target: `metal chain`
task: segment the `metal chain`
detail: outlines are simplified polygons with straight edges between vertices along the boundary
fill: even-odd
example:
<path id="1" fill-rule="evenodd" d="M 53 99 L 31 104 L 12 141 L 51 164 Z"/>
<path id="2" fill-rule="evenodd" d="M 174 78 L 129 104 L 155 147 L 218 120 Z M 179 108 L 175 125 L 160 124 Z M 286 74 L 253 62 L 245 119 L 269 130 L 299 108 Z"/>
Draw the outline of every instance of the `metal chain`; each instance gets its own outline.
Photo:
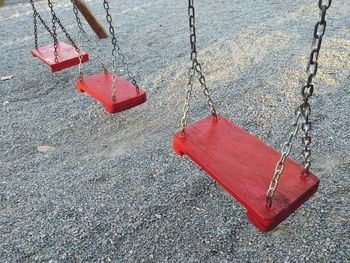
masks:
<path id="1" fill-rule="evenodd" d="M 313 35 L 312 49 L 306 71 L 308 75 L 306 84 L 302 88 L 303 103 L 298 107 L 296 119 L 292 126 L 296 125 L 299 128 L 295 130 L 295 133 L 291 133 L 287 142 L 283 146 L 281 154 L 281 157 L 277 163 L 274 174 L 269 186 L 266 196 L 266 205 L 269 209 L 272 205 L 272 200 L 278 184 L 279 179 L 284 169 L 285 163 L 285 159 L 289 156 L 292 145 L 291 144 L 292 139 L 296 136 L 300 126 L 299 121 L 301 116 L 303 119 L 301 127 L 303 131 L 302 143 L 304 147 L 302 154 L 304 160 L 303 163 L 304 169 L 303 176 L 308 176 L 311 165 L 311 159 L 310 161 L 311 152 L 310 148 L 311 140 L 310 132 L 311 128 L 311 122 L 308 120 L 311 113 L 311 108 L 309 102 L 310 97 L 313 95 L 314 89 L 313 78 L 316 76 L 318 67 L 318 59 L 323 37 L 326 29 L 326 14 L 329 7 L 331 6 L 332 0 L 319 0 L 318 4 L 320 11 L 320 20 L 315 25 Z"/>
<path id="2" fill-rule="evenodd" d="M 116 42 L 117 52 L 119 56 L 121 59 L 122 65 L 123 65 L 125 70 L 126 70 L 128 76 L 131 81 L 136 88 L 136 89 L 138 92 L 140 88 L 134 76 L 131 72 L 129 68 L 129 66 L 126 62 L 125 57 L 118 43 L 119 42 Z"/>
<path id="3" fill-rule="evenodd" d="M 84 29 L 81 21 L 79 16 L 79 12 L 76 6 L 75 1 L 76 0 L 71 0 L 71 2 L 73 5 L 73 11 L 75 15 L 76 20 L 79 30 L 79 31 L 85 39 L 87 43 L 90 47 L 94 55 L 97 59 L 99 63 L 100 68 L 104 71 L 105 74 L 109 73 L 108 72 L 107 67 L 106 69 L 105 65 L 97 52 L 94 45 L 89 37 L 87 33 Z"/>
<path id="4" fill-rule="evenodd" d="M 212 115 L 216 115 L 216 110 L 214 106 L 214 104 L 211 98 L 209 89 L 208 88 L 206 84 L 206 80 L 205 77 L 202 72 L 201 64 L 197 62 L 195 69 L 199 75 L 199 81 L 201 85 L 203 94 L 207 97 L 207 103 L 210 109 L 210 111 Z"/>
<path id="5" fill-rule="evenodd" d="M 183 110 L 184 110 L 183 115 L 180 122 L 181 130 L 182 135 L 184 135 L 184 130 L 187 125 L 188 119 L 188 114 L 190 106 L 190 98 L 192 94 L 193 88 L 193 84 L 194 86 L 193 80 L 195 76 L 196 72 L 195 68 L 195 64 L 192 60 L 192 65 L 189 70 L 188 75 L 189 73 L 189 80 L 187 85 L 187 89 L 185 102 Z"/>
<path id="6" fill-rule="evenodd" d="M 33 16 L 34 16 L 39 19 L 39 20 L 43 25 L 48 32 L 49 32 L 52 37 L 54 37 L 53 33 L 49 27 L 47 26 L 45 22 L 37 11 L 33 0 L 30 0 L 30 2 L 32 6 L 33 12 Z"/>
<path id="7" fill-rule="evenodd" d="M 309 98 L 313 95 L 314 89 L 313 79 L 316 75 L 318 70 L 318 63 L 319 53 L 321 48 L 323 37 L 325 33 L 327 23 L 326 22 L 326 16 L 327 10 L 331 7 L 332 0 L 319 0 L 318 4 L 320 11 L 320 20 L 315 24 L 313 36 L 312 48 L 309 60 L 306 71 L 308 75 L 306 85 L 302 89 L 302 94 L 304 101 L 300 107 L 302 111 L 304 119 L 301 127 L 303 131 L 302 143 L 304 147 L 302 154 L 304 160 L 303 161 L 304 171 L 303 175 L 308 177 L 311 164 L 311 151 L 310 147 L 311 143 L 311 138 L 310 134 L 311 128 L 311 122 L 309 121 L 309 117 L 311 113 L 311 108 L 309 102 Z"/>
<path id="8" fill-rule="evenodd" d="M 112 51 L 113 60 L 112 65 L 112 101 L 115 102 L 116 100 L 116 70 L 117 64 L 116 66 L 117 54 L 117 40 L 115 36 L 115 31 L 112 22 L 112 16 L 110 15 L 109 8 L 109 2 L 106 0 L 104 0 L 103 3 L 104 8 L 106 12 L 106 19 L 109 24 L 109 31 L 112 37 L 112 38 L 111 42 L 113 46 Z"/>
<path id="9" fill-rule="evenodd" d="M 198 56 L 196 42 L 196 38 L 195 13 L 194 0 L 188 0 L 188 9 L 189 23 L 190 33 L 191 55 L 191 60 L 192 64 L 189 70 L 189 81 L 187 85 L 187 89 L 184 107 L 184 110 L 180 125 L 181 127 L 181 132 L 184 133 L 188 120 L 188 114 L 190 106 L 189 101 L 190 103 L 190 99 L 192 92 L 194 83 L 193 82 L 194 77 L 196 73 L 199 74 L 199 81 L 201 85 L 204 94 L 207 98 L 207 103 L 210 108 L 211 115 L 216 115 L 216 111 L 212 98 L 211 100 L 210 92 L 206 84 L 206 80 L 204 75 L 202 71 L 202 67 L 197 58 Z"/>
<path id="10" fill-rule="evenodd" d="M 33 0 L 30 0 L 31 5 L 33 10 L 33 20 L 34 30 L 35 46 L 36 50 L 38 47 L 38 40 L 37 23 L 37 18 L 38 14 L 35 7 Z"/>
<path id="11" fill-rule="evenodd" d="M 33 15 L 34 30 L 35 46 L 36 50 L 38 47 L 38 39 L 37 24 L 37 13 L 34 12 Z"/>
<path id="12" fill-rule="evenodd" d="M 284 170 L 285 166 L 285 162 L 286 158 L 290 155 L 293 145 L 293 140 L 297 134 L 300 128 L 300 124 L 301 112 L 297 109 L 295 119 L 289 129 L 290 129 L 289 135 L 287 140 L 288 141 L 283 144 L 280 158 L 277 163 L 275 167 L 274 175 L 273 176 L 268 189 L 266 199 L 266 205 L 269 209 L 272 205 L 272 201 L 273 197 L 278 185 L 279 179 Z"/>
<path id="13" fill-rule="evenodd" d="M 79 44 L 79 80 L 82 81 L 83 81 L 83 51 L 82 53 L 83 47 L 83 39 L 82 32 L 79 28 L 78 34 Z"/>
<path id="14" fill-rule="evenodd" d="M 55 20 L 55 22 L 57 22 L 61 29 L 64 33 L 66 37 L 70 42 L 75 49 L 77 53 L 80 53 L 80 51 L 78 47 L 73 40 L 60 20 L 57 16 L 56 13 L 53 8 L 53 4 L 52 4 L 51 0 L 48 0 L 48 2 L 52 16 L 53 24 Z M 55 35 L 56 31 L 55 33 L 56 30 L 53 30 Z M 56 27 L 54 28 L 56 29 Z M 57 37 L 57 34 L 56 35 Z"/>
<path id="15" fill-rule="evenodd" d="M 56 20 L 55 11 L 54 13 L 52 2 L 49 0 L 48 1 L 48 5 L 50 9 L 52 17 L 52 29 L 54 41 L 54 49 L 55 63 L 58 63 L 58 44 L 56 28 Z"/>
<path id="16" fill-rule="evenodd" d="M 114 28 L 112 24 L 112 18 L 109 12 L 109 5 L 108 1 L 104 0 L 104 7 L 107 13 L 106 17 L 109 24 L 109 31 L 111 34 L 113 47 L 112 54 L 114 58 L 113 63 L 113 71 L 116 72 L 116 55 L 118 54 L 121 60 L 121 62 L 123 66 L 126 71 L 129 78 L 132 82 L 138 92 L 140 88 L 135 78 L 131 72 L 127 63 L 124 55 L 119 45 L 115 36 L 115 32 Z M 113 85 L 113 89 L 112 93 L 113 93 L 112 99 L 114 98 L 115 100 L 115 96 L 116 88 L 114 83 Z"/>
<path id="17" fill-rule="evenodd" d="M 78 16 L 78 10 L 77 10 L 75 5 L 73 1 L 75 1 L 76 0 L 71 0 L 71 1 L 73 5 L 73 10 L 76 17 L 78 29 L 79 48 L 79 80 L 82 81 L 83 81 L 83 51 L 82 53 L 83 48 L 83 44 L 82 27 L 81 22 Z"/>

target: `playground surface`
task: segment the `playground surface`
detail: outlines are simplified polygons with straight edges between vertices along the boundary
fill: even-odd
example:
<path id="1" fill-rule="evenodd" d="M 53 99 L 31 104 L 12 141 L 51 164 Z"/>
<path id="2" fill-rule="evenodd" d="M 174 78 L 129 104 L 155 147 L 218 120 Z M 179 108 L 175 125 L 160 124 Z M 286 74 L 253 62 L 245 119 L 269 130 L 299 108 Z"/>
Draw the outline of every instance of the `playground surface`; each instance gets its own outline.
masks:
<path id="1" fill-rule="evenodd" d="M 140 106 L 115 115 L 108 114 L 102 106 L 85 94 L 78 93 L 73 86 L 79 69 L 72 68 L 53 74 L 29 52 L 34 48 L 32 11 L 29 2 L 0 7 L 0 77 L 5 77 L 0 83 L 0 262 L 350 262 L 350 256 L 350 175 L 350 15 L 350 7 L 346 0 L 333 1 L 327 17 L 327 26 L 319 61 L 319 72 L 315 79 L 315 94 L 312 99 L 312 172 L 320 178 L 319 192 L 272 232 L 260 233 L 246 218 L 245 209 L 215 182 L 186 157 L 178 157 L 172 149 L 172 135 L 178 131 L 184 100 L 190 52 L 186 1 L 151 0 L 109 1 L 118 39 L 132 71 L 148 95 L 148 101 Z M 288 126 L 292 120 L 295 107 L 301 103 L 300 88 L 306 77 L 305 69 L 309 54 L 313 27 L 318 18 L 317 1 L 296 0 L 291 3 L 270 0 L 218 1 L 203 0 L 196 2 L 199 57 L 219 113 L 277 149 L 286 139 Z M 54 1 L 57 14 L 72 36 L 77 40 L 77 29 L 70 0 Z M 197 84 L 190 113 L 190 123 L 210 113 Z M 112 66 L 110 38 L 95 42 L 105 61 Z M 90 7 L 107 29 L 101 1 L 89 0 Z M 88 75 L 100 69 L 86 44 L 84 49 L 90 53 L 90 62 L 83 66 Z M 37 8 L 49 22 L 50 16 L 45 1 L 38 1 Z M 40 25 L 39 44 L 52 43 L 50 37 Z M 298 138 L 291 157 L 300 162 L 301 142 Z M 61 31 L 58 38 L 67 41 Z M 93 32 L 85 26 L 92 39 Z"/>

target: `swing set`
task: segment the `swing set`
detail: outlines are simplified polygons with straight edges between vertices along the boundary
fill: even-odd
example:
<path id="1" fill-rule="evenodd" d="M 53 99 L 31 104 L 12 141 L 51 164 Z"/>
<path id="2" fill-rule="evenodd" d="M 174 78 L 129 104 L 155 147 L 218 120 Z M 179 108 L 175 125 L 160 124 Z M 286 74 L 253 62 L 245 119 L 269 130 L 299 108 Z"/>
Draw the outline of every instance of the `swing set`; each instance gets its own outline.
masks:
<path id="1" fill-rule="evenodd" d="M 112 17 L 109 11 L 109 3 L 105 0 L 103 2 L 103 6 L 106 12 L 106 18 L 109 25 L 109 31 L 112 38 L 112 55 L 113 59 L 112 66 L 112 72 L 108 71 L 101 59 L 82 25 L 77 7 L 78 1 L 71 0 L 75 17 L 79 30 L 79 39 L 80 47 L 77 46 L 56 14 L 53 7 L 51 0 L 48 0 L 48 5 L 50 9 L 52 17 L 52 29 L 50 29 L 37 11 L 33 0 L 29 0 L 33 8 L 35 44 L 35 48 L 32 52 L 32 54 L 50 67 L 53 73 L 77 65 L 79 66 L 79 77 L 76 83 L 76 87 L 79 92 L 85 92 L 102 104 L 109 113 L 117 113 L 137 106 L 143 103 L 147 100 L 146 92 L 140 88 L 131 72 L 115 36 L 115 31 L 112 22 Z M 82 51 L 83 45 L 83 37 L 85 38 L 93 53 L 96 57 L 103 72 L 101 72 L 85 77 L 83 75 L 83 63 L 87 62 L 89 58 L 87 53 Z M 54 44 L 38 47 L 37 18 L 54 39 Z M 131 80 L 131 83 L 116 75 L 117 65 L 117 54 L 119 56 L 128 76 Z M 65 34 L 71 45 L 65 43 L 57 40 L 56 22 Z"/>
<path id="2" fill-rule="evenodd" d="M 310 172 L 311 162 L 311 134 L 311 123 L 309 119 L 311 108 L 309 101 L 314 91 L 314 86 L 313 80 L 317 73 L 318 67 L 318 59 L 326 26 L 326 14 L 333 1 L 319 0 L 320 18 L 314 27 L 312 48 L 307 67 L 307 80 L 301 91 L 302 95 L 302 101 L 295 111 L 295 118 L 289 129 L 287 140 L 284 144 L 280 153 L 257 138 L 218 114 L 206 83 L 201 64 L 198 59 L 194 0 L 188 0 L 188 10 L 191 51 L 190 55 L 191 63 L 183 112 L 180 124 L 180 131 L 173 136 L 173 149 L 179 155 L 186 155 L 224 188 L 247 209 L 247 217 L 259 230 L 264 232 L 272 230 L 287 218 L 317 191 L 320 180 Z M 108 1 L 103 0 L 103 6 L 105 10 L 111 38 L 112 50 L 112 71 L 108 71 L 83 27 L 76 4 L 76 0 L 71 0 L 75 17 L 79 30 L 79 48 L 74 42 L 56 15 L 50 0 L 48 2 L 52 17 L 52 29 L 49 28 L 35 8 L 33 0 L 30 0 L 33 9 L 35 40 L 35 49 L 31 53 L 50 66 L 53 72 L 75 65 L 79 65 L 79 77 L 76 82 L 76 87 L 78 91 L 87 93 L 102 104 L 109 113 L 116 113 L 137 106 L 145 102 L 147 98 L 145 91 L 139 87 L 126 62 L 116 38 Z M 188 118 L 192 93 L 196 75 L 200 84 L 210 110 L 210 115 L 188 126 Z M 83 71 L 83 63 L 88 60 L 88 55 L 82 51 L 83 45 L 84 37 L 98 62 L 102 71 L 85 77 Z M 295 138 L 300 130 L 302 131 L 303 163 L 298 164 L 289 158 Z M 38 48 L 37 25 L 37 18 L 54 39 L 54 44 Z M 117 61 L 118 54 L 131 82 L 127 81 L 116 75 Z M 72 45 L 66 44 L 57 40 L 56 21 L 65 34 Z"/>

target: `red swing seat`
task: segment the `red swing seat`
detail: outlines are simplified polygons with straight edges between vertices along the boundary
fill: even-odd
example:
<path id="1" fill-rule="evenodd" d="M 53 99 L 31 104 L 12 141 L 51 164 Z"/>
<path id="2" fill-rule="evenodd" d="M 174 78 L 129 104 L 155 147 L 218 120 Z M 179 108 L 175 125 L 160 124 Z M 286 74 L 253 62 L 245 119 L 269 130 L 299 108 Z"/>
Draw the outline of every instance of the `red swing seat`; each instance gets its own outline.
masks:
<path id="1" fill-rule="evenodd" d="M 58 56 L 58 63 L 55 62 L 54 45 L 52 44 L 40 47 L 31 51 L 32 55 L 38 58 L 50 67 L 52 72 L 56 72 L 70 67 L 78 65 L 80 63 L 79 58 L 79 54 L 73 46 L 69 45 L 64 42 L 59 41 L 57 46 Z M 82 62 L 88 62 L 89 58 L 87 53 L 83 52 L 82 57 Z"/>
<path id="2" fill-rule="evenodd" d="M 221 116 L 209 116 L 187 127 L 183 136 L 180 132 L 173 136 L 173 146 L 176 153 L 180 155 L 186 154 L 191 159 L 221 185 L 247 209 L 247 218 L 261 231 L 266 232 L 272 230 L 283 221 L 301 205 L 309 199 L 318 190 L 319 179 L 312 174 L 306 179 L 301 177 L 304 168 L 287 157 L 284 174 L 280 177 L 280 181 L 271 208 L 266 208 L 266 193 L 277 162 L 280 156 L 279 152 L 265 144 L 255 137 Z"/>
<path id="3" fill-rule="evenodd" d="M 117 101 L 113 102 L 112 97 L 112 73 L 107 73 L 101 72 L 96 74 L 85 77 L 81 80 L 76 80 L 76 88 L 81 92 L 86 92 L 102 104 L 108 112 L 113 113 L 120 112 L 131 108 L 139 105 L 145 102 L 147 98 L 145 91 L 141 89 L 137 90 L 135 86 L 131 83 L 119 77 L 116 78 L 116 100 Z"/>

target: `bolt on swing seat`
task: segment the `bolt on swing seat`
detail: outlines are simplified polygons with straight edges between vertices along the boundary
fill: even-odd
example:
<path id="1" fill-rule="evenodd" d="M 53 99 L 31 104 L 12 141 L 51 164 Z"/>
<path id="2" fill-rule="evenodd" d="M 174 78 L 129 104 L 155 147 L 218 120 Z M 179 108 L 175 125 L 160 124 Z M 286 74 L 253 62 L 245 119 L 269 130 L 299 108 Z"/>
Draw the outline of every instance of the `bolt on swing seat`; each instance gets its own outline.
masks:
<path id="1" fill-rule="evenodd" d="M 306 178 L 301 176 L 304 168 L 287 157 L 285 173 L 280 179 L 279 187 L 274 197 L 274 202 L 271 208 L 266 208 L 266 190 L 270 182 L 276 163 L 280 156 L 279 152 L 265 144 L 260 140 L 221 116 L 209 116 L 187 127 L 185 133 L 177 132 L 173 138 L 173 147 L 176 153 L 180 155 L 186 154 L 191 159 L 221 185 L 247 209 L 247 217 L 259 230 L 264 232 L 272 230 L 312 196 L 318 189 L 319 181 L 317 177 L 311 174 Z"/>
<path id="2" fill-rule="evenodd" d="M 39 47 L 31 51 L 32 55 L 36 57 L 46 64 L 50 67 L 53 73 L 73 66 L 79 65 L 80 61 L 79 58 L 79 54 L 74 47 L 61 41 L 58 41 L 57 48 L 58 55 L 57 56 L 58 62 L 55 62 L 54 48 L 54 44 L 50 44 L 45 46 Z M 82 55 L 82 63 L 88 62 L 89 58 L 87 53 L 83 52 Z"/>
<path id="3" fill-rule="evenodd" d="M 112 94 L 111 90 L 112 84 L 112 73 L 107 73 L 101 72 L 96 74 L 85 77 L 81 80 L 78 79 L 76 82 L 76 87 L 78 91 L 82 92 L 86 92 L 102 104 L 103 104 L 106 110 L 111 113 L 115 113 L 123 111 L 134 107 L 139 105 L 143 103 L 147 100 L 146 92 L 144 90 L 140 89 L 137 90 L 135 86 L 131 83 L 127 81 L 120 77 L 116 77 L 116 92 L 117 96 L 115 101 L 112 100 Z"/>

